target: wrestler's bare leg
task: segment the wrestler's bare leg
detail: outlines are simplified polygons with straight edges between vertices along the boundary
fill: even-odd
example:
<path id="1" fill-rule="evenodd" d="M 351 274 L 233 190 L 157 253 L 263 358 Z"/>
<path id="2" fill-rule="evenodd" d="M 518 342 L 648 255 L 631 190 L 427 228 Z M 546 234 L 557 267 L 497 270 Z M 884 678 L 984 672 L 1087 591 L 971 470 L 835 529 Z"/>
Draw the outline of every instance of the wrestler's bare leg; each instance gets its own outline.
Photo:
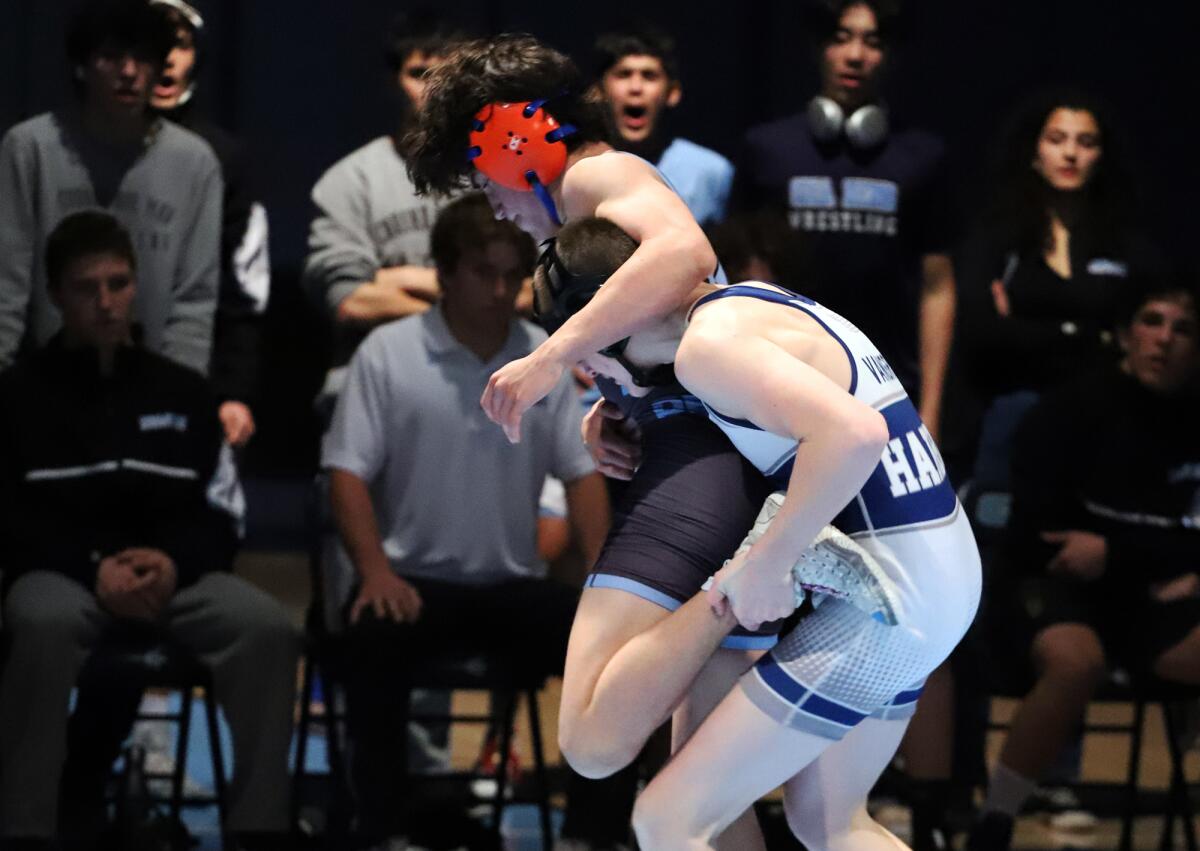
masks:
<path id="1" fill-rule="evenodd" d="M 559 743 L 565 758 L 576 771 L 592 779 L 607 776 L 632 762 L 652 733 L 671 716 L 719 645 L 736 623 L 730 614 L 716 616 L 701 593 L 673 612 L 620 589 L 586 588 L 581 596 L 568 647 L 559 720 Z M 727 692 L 735 676 L 724 686 Z"/>

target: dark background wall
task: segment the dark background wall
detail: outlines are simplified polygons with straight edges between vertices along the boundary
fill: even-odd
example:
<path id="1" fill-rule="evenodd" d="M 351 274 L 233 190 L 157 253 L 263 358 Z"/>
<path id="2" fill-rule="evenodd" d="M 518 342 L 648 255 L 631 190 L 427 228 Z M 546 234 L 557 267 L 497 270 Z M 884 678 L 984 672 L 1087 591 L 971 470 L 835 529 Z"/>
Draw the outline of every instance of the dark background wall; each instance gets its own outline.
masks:
<path id="1" fill-rule="evenodd" d="M 995 132 L 1015 102 L 1049 82 L 1071 82 L 1099 92 L 1113 104 L 1131 139 L 1148 228 L 1172 255 L 1191 252 L 1195 199 L 1200 196 L 1194 113 L 1200 90 L 1194 31 L 1180 19 L 1182 4 L 1139 4 L 1099 0 L 1010 0 L 1004 3 L 921 0 L 909 3 L 906 40 L 895 59 L 887 100 L 898 117 L 938 130 L 948 141 L 960 217 L 966 221 L 988 189 L 982 174 Z M 208 22 L 201 96 L 210 114 L 247 141 L 271 220 L 275 286 L 271 316 L 270 383 L 264 430 L 257 461 L 266 469 L 300 467 L 313 459 L 306 400 L 319 373 L 321 324 L 305 311 L 294 284 L 309 220 L 308 190 L 326 167 L 363 142 L 391 128 L 394 109 L 381 54 L 381 36 L 393 12 L 416 4 L 381 0 L 194 0 Z M 797 0 L 765 0 L 718 4 L 665 0 L 661 2 L 550 3 L 533 0 L 463 0 L 445 8 L 477 33 L 526 30 L 582 58 L 597 31 L 641 15 L 677 35 L 684 69 L 685 97 L 674 118 L 678 132 L 733 156 L 745 127 L 799 108 L 815 85 Z M 70 0 L 0 0 L 0 128 L 66 101 L 70 92 L 61 39 Z"/>

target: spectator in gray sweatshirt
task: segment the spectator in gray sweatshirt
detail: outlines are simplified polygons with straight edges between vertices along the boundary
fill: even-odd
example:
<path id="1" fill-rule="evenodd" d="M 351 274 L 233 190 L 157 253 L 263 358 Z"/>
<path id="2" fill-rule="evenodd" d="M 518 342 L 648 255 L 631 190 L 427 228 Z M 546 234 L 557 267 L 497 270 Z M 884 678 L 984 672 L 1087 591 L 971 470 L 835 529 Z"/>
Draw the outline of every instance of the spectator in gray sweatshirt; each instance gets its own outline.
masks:
<path id="1" fill-rule="evenodd" d="M 368 142 L 330 167 L 311 190 L 315 207 L 303 277 L 304 288 L 334 324 L 336 344 L 333 365 L 323 396 L 331 400 L 340 389 L 345 365 L 362 338 L 376 325 L 426 310 L 439 294 L 430 253 L 430 233 L 438 211 L 449 199 L 416 194 L 396 144 L 423 103 L 426 75 L 458 36 L 446 22 L 427 12 L 397 16 L 389 29 L 386 57 L 399 102 L 395 133 Z"/>
<path id="2" fill-rule="evenodd" d="M 105 208 L 118 218 L 133 235 L 141 281 L 134 313 L 145 347 L 201 373 L 207 373 L 212 345 L 214 313 L 218 290 L 222 186 L 220 167 L 211 147 L 196 135 L 150 113 L 150 92 L 174 40 L 174 34 L 146 0 L 89 0 L 71 21 L 66 45 L 78 98 L 76 103 L 13 126 L 0 141 L 0 368 L 11 363 L 23 346 L 40 347 L 62 326 L 60 316 L 48 297 L 43 257 L 46 237 L 67 214 L 85 208 Z"/>

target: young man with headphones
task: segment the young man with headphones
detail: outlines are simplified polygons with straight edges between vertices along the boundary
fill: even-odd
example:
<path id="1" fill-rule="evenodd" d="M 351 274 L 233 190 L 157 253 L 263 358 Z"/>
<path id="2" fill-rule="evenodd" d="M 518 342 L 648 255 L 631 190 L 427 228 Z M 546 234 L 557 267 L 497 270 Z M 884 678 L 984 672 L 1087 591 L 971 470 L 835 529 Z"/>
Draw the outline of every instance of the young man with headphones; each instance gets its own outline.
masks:
<path id="1" fill-rule="evenodd" d="M 919 406 L 923 419 L 935 435 L 956 306 L 941 185 L 942 143 L 926 131 L 897 127 L 881 101 L 880 87 L 892 47 L 899 15 L 899 0 L 813 0 L 812 31 L 816 39 L 822 89 L 802 113 L 752 128 L 746 133 L 743 160 L 739 165 L 737 195 L 740 207 L 783 209 L 792 228 L 804 232 L 811 259 L 810 294 L 858 324 L 878 344 Z"/>

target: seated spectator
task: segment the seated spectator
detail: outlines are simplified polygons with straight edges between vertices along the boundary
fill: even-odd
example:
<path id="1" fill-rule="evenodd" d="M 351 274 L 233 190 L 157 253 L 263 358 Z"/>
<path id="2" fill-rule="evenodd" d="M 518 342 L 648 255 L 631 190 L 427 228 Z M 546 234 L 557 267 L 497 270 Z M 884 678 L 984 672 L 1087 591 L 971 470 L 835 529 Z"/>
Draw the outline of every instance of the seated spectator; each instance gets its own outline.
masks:
<path id="1" fill-rule="evenodd" d="M 158 114 L 198 134 L 209 143 L 220 162 L 224 185 L 222 212 L 220 287 L 217 303 L 210 377 L 221 403 L 220 415 L 227 439 L 235 448 L 244 445 L 256 431 L 252 405 L 258 393 L 261 353 L 262 320 L 270 290 L 267 213 L 253 193 L 250 168 L 240 141 L 196 112 L 196 73 L 202 62 L 205 31 L 204 18 L 185 0 L 150 0 L 164 14 L 176 37 L 159 78 L 151 91 L 151 105 Z"/>
<path id="2" fill-rule="evenodd" d="M 394 724 L 404 695 L 400 677 L 407 660 L 431 650 L 487 651 L 546 674 L 560 672 L 579 590 L 548 581 L 535 547 L 539 496 L 547 473 L 563 480 L 571 518 L 591 564 L 606 531 L 608 514 L 604 486 L 580 438 L 581 411 L 568 375 L 546 401 L 531 410 L 521 443 L 513 446 L 487 419 L 477 402 L 490 375 L 498 366 L 528 354 L 545 335 L 514 316 L 515 297 L 534 260 L 534 243 L 511 223 L 495 220 L 484 197 L 471 194 L 443 209 L 434 227 L 431 244 L 443 300 L 433 310 L 377 328 L 356 352 L 323 449 L 323 465 L 331 471 L 331 501 L 336 524 L 357 572 L 358 586 L 347 606 L 350 668 L 347 682 L 352 771 L 361 825 L 369 841 L 407 833 L 396 767 L 404 755 L 403 731 Z"/>
<path id="3" fill-rule="evenodd" d="M 437 297 L 437 281 L 430 255 L 429 236 L 437 212 L 448 200 L 435 196 L 417 196 L 397 146 L 425 99 L 425 74 L 439 62 L 457 36 L 447 23 L 429 13 L 397 16 L 389 30 L 386 56 L 398 102 L 395 133 L 375 139 L 334 164 L 313 187 L 312 198 L 316 209 L 309 233 L 309 251 L 303 271 L 303 286 L 328 315 L 336 328 L 334 366 L 323 395 L 332 399 L 340 388 L 346 362 L 366 334 L 378 324 L 426 310 Z"/>
<path id="4" fill-rule="evenodd" d="M 600 87 L 610 107 L 616 134 L 615 147 L 638 155 L 655 164 L 671 183 L 702 226 L 724 219 L 734 176 L 733 165 L 721 154 L 673 134 L 670 129 L 670 111 L 680 104 L 683 92 L 674 38 L 648 27 L 607 33 L 598 37 L 594 45 Z"/>
<path id="5" fill-rule="evenodd" d="M 70 25 L 66 44 L 79 102 L 65 109 L 37 116 L 10 129 L 0 141 L 0 341 L 0 367 L 10 365 L 23 345 L 43 346 L 61 326 L 61 320 L 46 287 L 48 273 L 42 262 L 47 236 L 66 214 L 84 208 L 105 208 L 118 217 L 132 235 L 144 284 L 138 289 L 134 315 L 147 348 L 201 373 L 208 371 L 213 338 L 213 317 L 217 300 L 222 182 L 219 164 L 210 146 L 200 137 L 150 112 L 149 95 L 174 40 L 173 33 L 147 0 L 87 0 Z"/>
<path id="6" fill-rule="evenodd" d="M 1174 682 L 1200 686 L 1200 535 L 1195 520 L 1200 501 L 1200 418 L 1195 393 L 1200 367 L 1200 313 L 1192 290 L 1162 284 L 1146 290 L 1117 333 L 1124 356 L 1119 366 L 1045 395 L 1019 427 L 1013 455 L 1013 504 L 1009 560 L 1013 569 L 1031 571 L 1041 600 L 1030 654 L 1038 679 L 1017 713 L 990 781 L 982 818 L 975 826 L 968 847 L 974 851 L 1009 848 L 1015 815 L 1080 725 L 1086 705 L 1112 663 L 1126 668 L 1137 679 L 1148 675 Z"/>
<path id="7" fill-rule="evenodd" d="M 130 235 L 107 212 L 87 211 L 69 215 L 46 239 L 45 266 L 49 297 L 62 316 L 62 330 L 42 349 L 0 375 L 0 521 L 5 542 L 3 618 L 9 653 L 0 683 L 0 837 L 48 849 L 56 830 L 57 799 L 64 758 L 70 692 L 89 653 L 111 633 L 165 636 L 191 650 L 213 672 L 216 692 L 232 731 L 235 763 L 227 828 L 243 835 L 247 848 L 269 845 L 288 827 L 288 760 L 299 641 L 285 611 L 276 601 L 228 572 L 236 547 L 242 500 L 228 447 L 223 445 L 215 400 L 202 376 L 133 343 L 131 325 L 137 294 L 135 255 Z"/>
<path id="8" fill-rule="evenodd" d="M 994 179 L 996 201 L 966 242 L 958 263 L 962 305 L 955 368 L 960 374 L 954 389 L 968 396 L 953 407 L 958 417 L 948 449 L 953 459 L 977 478 L 1001 486 L 1008 481 L 1007 463 L 1013 429 L 1039 395 L 1083 373 L 1117 361 L 1119 354 L 1113 335 L 1118 307 L 1133 275 L 1145 273 L 1150 253 L 1137 233 L 1132 193 L 1115 127 L 1103 106 L 1085 94 L 1063 91 L 1044 92 L 1019 111 L 1000 148 L 1003 163 Z"/>

